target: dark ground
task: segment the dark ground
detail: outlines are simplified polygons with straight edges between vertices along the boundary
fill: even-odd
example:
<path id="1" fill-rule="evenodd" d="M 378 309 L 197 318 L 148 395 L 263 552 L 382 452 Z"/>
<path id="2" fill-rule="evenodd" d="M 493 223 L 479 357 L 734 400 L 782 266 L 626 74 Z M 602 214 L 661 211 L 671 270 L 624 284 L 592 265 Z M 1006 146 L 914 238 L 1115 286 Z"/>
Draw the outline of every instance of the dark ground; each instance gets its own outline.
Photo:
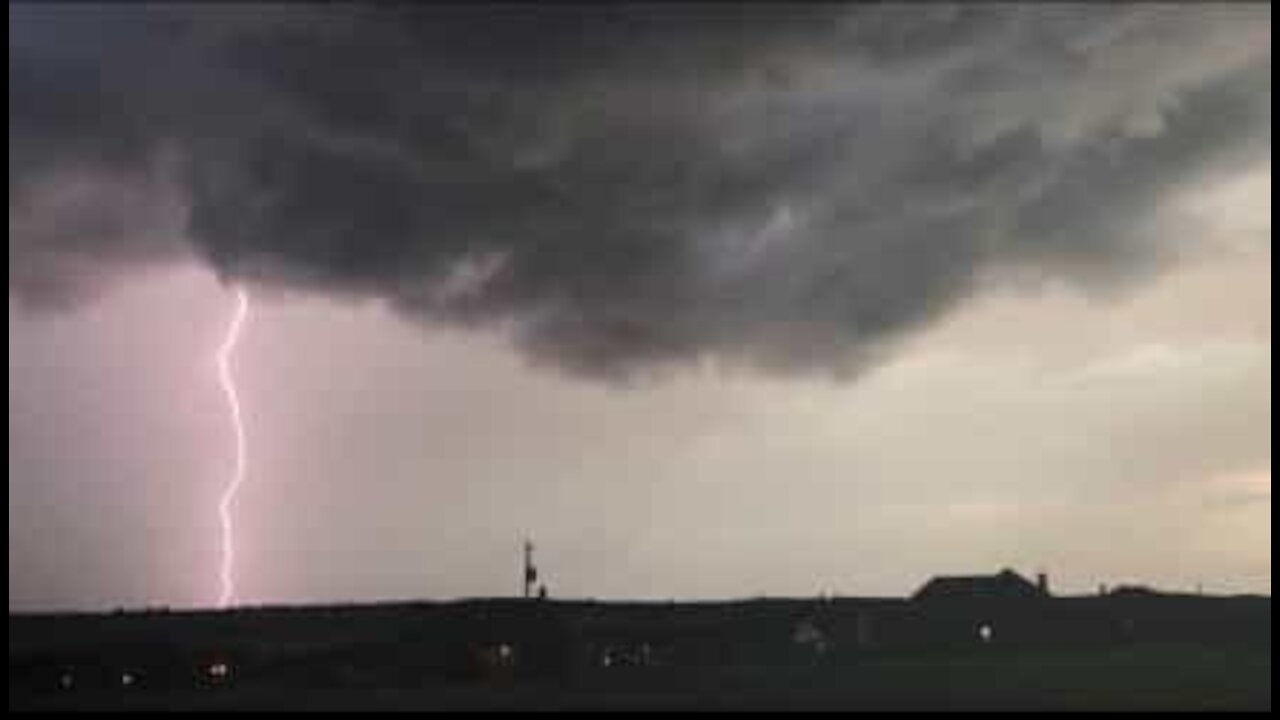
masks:
<path id="1" fill-rule="evenodd" d="M 412 710 L 699 709 L 706 710 L 799 709 L 968 710 L 1271 711 L 1270 653 L 1231 653 L 1192 648 L 1154 647 L 1106 653 L 1029 654 L 1000 657 L 963 656 L 871 661 L 838 667 L 782 670 L 745 668 L 688 675 L 658 673 L 568 687 L 558 684 L 517 684 L 488 687 L 447 686 L 356 690 L 247 688 L 133 695 L 116 692 L 36 699 L 9 695 L 9 710 L 312 710 Z"/>
<path id="2" fill-rule="evenodd" d="M 720 710 L 1271 711 L 1270 599 L 1215 600 L 1152 598 L 1067 600 L 1027 605 L 924 608 L 900 601 L 795 602 L 664 606 L 474 603 L 457 605 L 251 611 L 228 615 L 157 615 L 10 619 L 9 711 L 104 710 L 239 710 L 352 711 L 453 710 Z M 677 662 L 657 661 L 646 667 L 601 668 L 599 650 L 638 639 L 681 647 Z M 955 643 L 946 632 L 993 613 L 1005 619 L 1003 639 L 1018 632 L 1037 633 L 1022 643 Z M 214 657 L 204 652 L 213 646 L 245 653 L 229 658 L 244 674 L 221 687 L 201 686 L 190 673 Z M 475 649 L 510 640 L 528 651 L 518 671 L 475 670 Z M 795 652 L 790 634 L 797 621 L 824 626 L 836 647 L 820 656 Z M 854 648 L 859 618 L 869 612 L 880 618 L 884 640 L 872 649 Z M 128 689 L 119 686 L 121 668 L 145 667 L 149 681 Z M 73 664 L 79 674 L 73 691 L 60 689 L 55 678 Z M 890 646 L 895 621 L 901 643 Z"/>

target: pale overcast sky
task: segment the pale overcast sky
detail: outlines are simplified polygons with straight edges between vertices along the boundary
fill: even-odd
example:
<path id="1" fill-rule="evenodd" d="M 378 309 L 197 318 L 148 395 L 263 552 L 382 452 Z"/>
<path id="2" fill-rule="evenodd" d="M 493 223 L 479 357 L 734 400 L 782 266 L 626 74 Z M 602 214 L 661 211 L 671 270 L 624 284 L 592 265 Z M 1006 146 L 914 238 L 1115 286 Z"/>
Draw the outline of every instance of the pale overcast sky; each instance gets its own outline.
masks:
<path id="1" fill-rule="evenodd" d="M 9 6 L 9 610 L 211 605 L 219 595 L 219 500 L 232 469 L 234 445 L 214 357 L 242 287 L 254 303 L 234 363 L 247 426 L 247 483 L 235 502 L 238 602 L 272 604 L 505 595 L 519 591 L 520 541 L 532 534 L 553 596 L 650 598 L 908 594 L 933 574 L 1047 570 L 1065 593 L 1124 583 L 1271 594 L 1271 354 L 1270 6 L 799 6 L 435 10 L 208 6 Z"/>

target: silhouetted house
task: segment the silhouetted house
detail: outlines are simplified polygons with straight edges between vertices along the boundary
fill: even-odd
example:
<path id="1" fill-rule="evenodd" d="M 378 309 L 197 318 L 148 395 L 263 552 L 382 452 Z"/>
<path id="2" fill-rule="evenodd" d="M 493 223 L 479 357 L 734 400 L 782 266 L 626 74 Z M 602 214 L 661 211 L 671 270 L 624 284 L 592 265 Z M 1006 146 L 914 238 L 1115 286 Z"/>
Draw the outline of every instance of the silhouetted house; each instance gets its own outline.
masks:
<path id="1" fill-rule="evenodd" d="M 1103 596 L 1115 598 L 1126 598 L 1147 599 L 1160 597 L 1163 594 L 1154 589 L 1143 586 L 1122 586 L 1112 590 Z"/>
<path id="2" fill-rule="evenodd" d="M 915 602 L 962 601 L 1000 601 L 1040 599 L 1049 597 L 1047 578 L 1042 577 L 1039 584 L 1034 583 L 1011 570 L 1006 570 L 994 576 L 942 577 L 933 579 L 914 596 Z"/>
<path id="3" fill-rule="evenodd" d="M 1047 576 L 1039 576 L 1039 583 L 1031 581 L 1009 569 L 992 576 L 942 577 L 932 580 L 915 595 L 910 604 L 909 623 L 896 628 L 896 643 L 932 647 L 1012 646 L 1029 644 L 1044 636 L 1053 627 L 1052 604 L 1040 601 L 1050 598 Z"/>

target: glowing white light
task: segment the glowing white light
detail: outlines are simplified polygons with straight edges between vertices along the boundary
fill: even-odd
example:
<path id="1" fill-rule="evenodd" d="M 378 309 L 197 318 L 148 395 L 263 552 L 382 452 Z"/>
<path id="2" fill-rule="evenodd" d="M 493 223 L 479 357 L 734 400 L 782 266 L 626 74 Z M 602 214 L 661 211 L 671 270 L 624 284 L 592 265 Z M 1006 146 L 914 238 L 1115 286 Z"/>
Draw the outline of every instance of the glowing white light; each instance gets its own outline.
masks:
<path id="1" fill-rule="evenodd" d="M 224 609 L 231 606 L 236 596 L 235 573 L 235 548 L 233 508 L 237 496 L 246 479 L 246 443 L 240 403 L 232 369 L 232 361 L 250 305 L 249 295 L 240 289 L 237 293 L 237 306 L 225 340 L 217 355 L 220 382 L 228 403 L 234 435 L 235 451 L 234 465 L 231 479 L 219 502 L 219 511 L 222 533 L 221 591 L 218 606 Z"/>

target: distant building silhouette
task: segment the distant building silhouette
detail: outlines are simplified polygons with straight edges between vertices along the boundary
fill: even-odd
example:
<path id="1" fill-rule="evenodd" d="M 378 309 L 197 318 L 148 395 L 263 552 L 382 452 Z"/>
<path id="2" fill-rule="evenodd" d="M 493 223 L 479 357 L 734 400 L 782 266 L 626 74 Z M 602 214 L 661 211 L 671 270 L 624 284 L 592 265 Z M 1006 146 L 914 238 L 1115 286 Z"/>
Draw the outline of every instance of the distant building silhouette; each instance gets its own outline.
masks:
<path id="1" fill-rule="evenodd" d="M 1111 589 L 1108 596 L 1114 598 L 1149 598 L 1158 597 L 1163 594 L 1150 587 L 1134 585 L 1128 585 Z"/>
<path id="2" fill-rule="evenodd" d="M 1050 597 L 1048 576 L 1041 575 L 1038 583 L 1034 583 L 1012 570 L 1005 570 L 996 575 L 982 576 L 938 577 L 930 581 L 914 596 L 914 600 L 922 602 L 992 600 L 1023 600 L 1038 599 Z"/>

